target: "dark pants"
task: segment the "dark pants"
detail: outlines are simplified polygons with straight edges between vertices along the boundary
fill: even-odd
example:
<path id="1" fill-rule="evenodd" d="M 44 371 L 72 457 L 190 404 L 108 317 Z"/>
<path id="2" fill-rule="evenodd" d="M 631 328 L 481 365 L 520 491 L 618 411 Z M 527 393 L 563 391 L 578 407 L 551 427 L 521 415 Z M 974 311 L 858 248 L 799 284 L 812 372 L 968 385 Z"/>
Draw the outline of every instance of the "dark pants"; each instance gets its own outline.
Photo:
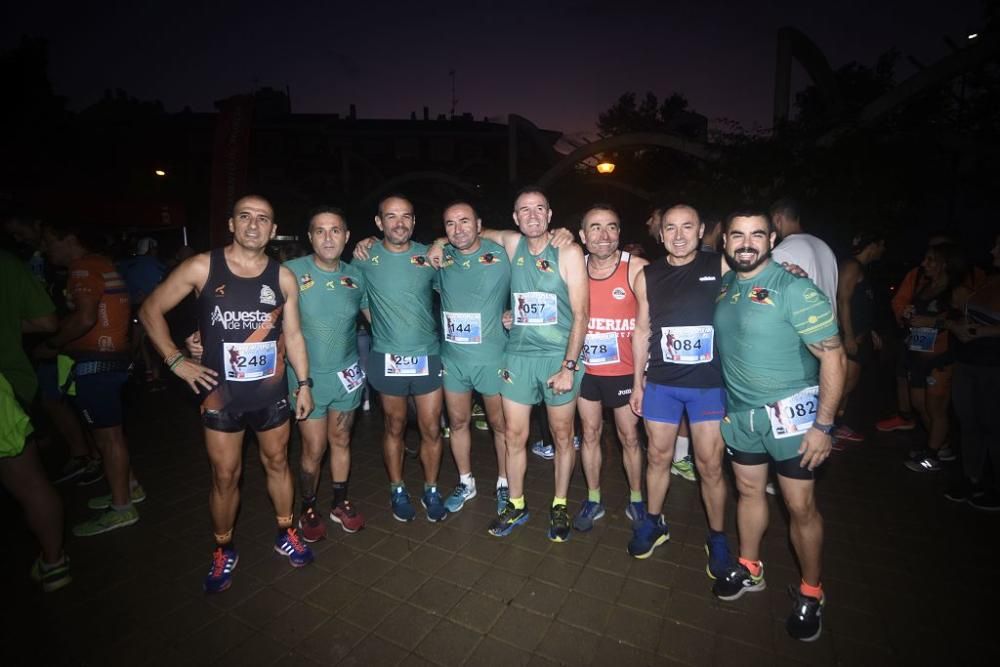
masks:
<path id="1" fill-rule="evenodd" d="M 997 414 L 997 398 L 1000 394 L 1000 367 L 971 365 L 959 362 L 954 365 L 952 384 L 952 405 L 959 419 L 964 476 L 970 481 L 981 482 L 984 478 L 987 462 L 992 466 L 994 485 L 1000 485 L 1000 418 Z"/>

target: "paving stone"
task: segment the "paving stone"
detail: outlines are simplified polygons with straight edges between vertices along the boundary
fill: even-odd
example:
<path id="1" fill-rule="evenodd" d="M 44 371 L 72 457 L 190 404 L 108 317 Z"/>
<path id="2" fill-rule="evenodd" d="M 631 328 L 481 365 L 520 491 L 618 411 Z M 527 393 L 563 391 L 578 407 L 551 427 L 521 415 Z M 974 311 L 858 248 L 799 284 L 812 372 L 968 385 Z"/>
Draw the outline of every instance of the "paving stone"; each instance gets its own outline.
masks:
<path id="1" fill-rule="evenodd" d="M 411 650 L 416 647 L 431 630 L 442 620 L 440 616 L 426 610 L 407 604 L 402 604 L 389 614 L 375 630 L 376 635 L 393 642 L 407 650 Z"/>
<path id="2" fill-rule="evenodd" d="M 486 637 L 478 645 L 469 659 L 467 664 L 485 667 L 521 667 L 528 664 L 531 659 L 531 654 L 490 637 Z"/>
<path id="3" fill-rule="evenodd" d="M 603 572 L 585 566 L 573 586 L 573 590 L 613 603 L 617 598 L 624 584 L 624 577 Z"/>
<path id="4" fill-rule="evenodd" d="M 462 625 L 482 634 L 486 634 L 507 606 L 498 600 L 470 591 L 448 612 L 447 618 L 456 623 Z"/>
<path id="5" fill-rule="evenodd" d="M 475 648 L 482 638 L 481 634 L 458 625 L 446 619 L 442 621 L 416 646 L 415 653 L 433 662 L 444 665 L 455 665 L 462 664 Z"/>
<path id="6" fill-rule="evenodd" d="M 614 606 L 611 611 L 610 617 L 604 632 L 609 637 L 637 648 L 652 653 L 657 649 L 661 634 L 660 629 L 664 622 L 661 616 L 644 613 L 620 606 Z"/>
<path id="7" fill-rule="evenodd" d="M 369 590 L 354 599 L 338 611 L 338 616 L 349 620 L 354 624 L 366 630 L 372 630 L 401 603 L 400 602 L 380 593 Z"/>
<path id="8" fill-rule="evenodd" d="M 359 642 L 365 637 L 365 631 L 361 628 L 352 624 L 347 620 L 339 618 L 328 618 L 312 632 L 300 640 L 296 646 L 296 651 L 305 655 L 322 664 L 336 664 L 346 656 L 353 648 Z"/>
<path id="9" fill-rule="evenodd" d="M 556 612 L 560 609 L 568 593 L 566 589 L 550 585 L 544 582 L 529 579 L 520 590 L 513 600 L 513 605 L 530 610 L 550 618 L 554 617 Z"/>
<path id="10" fill-rule="evenodd" d="M 339 664 L 347 666 L 367 667 L 371 665 L 395 665 L 402 661 L 407 655 L 406 651 L 391 643 L 379 637 L 370 635 L 362 640 Z"/>
<path id="11" fill-rule="evenodd" d="M 400 565 L 392 568 L 380 579 L 372 585 L 372 589 L 377 590 L 399 600 L 406 600 L 431 577 L 428 575 L 413 569 Z"/>
<path id="12" fill-rule="evenodd" d="M 550 619 L 533 613 L 529 611 L 507 607 L 491 630 L 490 635 L 506 643 L 524 650 L 533 650 L 547 633 L 551 623 Z"/>
<path id="13" fill-rule="evenodd" d="M 561 663 L 578 664 L 589 664 L 593 658 L 599 638 L 592 634 L 557 621 L 550 626 L 544 638 L 536 650 L 542 656 Z"/>
<path id="14" fill-rule="evenodd" d="M 446 615 L 450 610 L 466 592 L 464 589 L 439 579 L 431 578 L 417 589 L 410 597 L 408 601 L 413 605 L 442 616 Z"/>
<path id="15" fill-rule="evenodd" d="M 273 638 L 291 647 L 295 646 L 303 636 L 308 635 L 326 620 L 325 616 L 316 607 L 300 602 L 295 602 L 291 607 L 268 623 L 265 632 Z"/>

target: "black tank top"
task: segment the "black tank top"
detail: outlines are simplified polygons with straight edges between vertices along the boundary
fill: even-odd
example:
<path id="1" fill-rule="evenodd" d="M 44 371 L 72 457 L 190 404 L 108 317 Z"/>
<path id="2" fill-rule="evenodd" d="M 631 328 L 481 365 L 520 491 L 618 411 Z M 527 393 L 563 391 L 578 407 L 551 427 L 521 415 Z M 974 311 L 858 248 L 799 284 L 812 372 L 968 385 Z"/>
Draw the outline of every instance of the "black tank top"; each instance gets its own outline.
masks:
<path id="1" fill-rule="evenodd" d="M 694 388 L 714 388 L 723 386 L 717 347 L 712 334 L 711 361 L 692 363 L 698 355 L 707 358 L 709 349 L 701 344 L 708 340 L 706 334 L 692 335 L 693 330 L 712 327 L 716 300 L 721 287 L 720 256 L 715 253 L 699 251 L 694 261 L 682 266 L 671 266 L 665 259 L 649 264 L 644 268 L 650 324 L 650 334 L 647 379 L 657 384 Z M 684 331 L 677 331 L 677 327 L 686 327 Z M 674 360 L 665 360 L 666 356 L 672 356 Z"/>
<path id="2" fill-rule="evenodd" d="M 211 251 L 209 276 L 198 299 L 199 327 L 203 348 L 202 364 L 218 373 L 219 385 L 205 396 L 202 405 L 203 409 L 244 412 L 275 404 L 288 394 L 285 372 L 285 353 L 282 329 L 282 315 L 284 300 L 279 281 L 280 264 L 270 258 L 263 272 L 254 278 L 238 277 L 229 270 L 223 248 Z"/>
<path id="3" fill-rule="evenodd" d="M 851 295 L 850 302 L 851 321 L 854 334 L 858 336 L 869 333 L 873 325 L 875 308 L 874 303 L 874 294 L 864 265 L 858 262 L 861 274 Z"/>

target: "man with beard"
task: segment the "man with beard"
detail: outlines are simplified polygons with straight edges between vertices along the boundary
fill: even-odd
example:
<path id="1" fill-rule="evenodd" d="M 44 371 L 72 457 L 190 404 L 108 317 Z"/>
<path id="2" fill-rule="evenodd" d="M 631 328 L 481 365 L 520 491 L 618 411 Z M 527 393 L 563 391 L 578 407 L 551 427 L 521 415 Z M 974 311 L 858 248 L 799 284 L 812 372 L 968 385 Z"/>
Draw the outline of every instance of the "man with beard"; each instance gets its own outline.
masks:
<path id="1" fill-rule="evenodd" d="M 784 502 L 790 517 L 790 538 L 801 569 L 801 584 L 790 592 L 795 603 L 785 626 L 793 638 L 809 642 L 819 638 L 824 597 L 820 579 L 823 523 L 814 501 L 814 469 L 829 457 L 833 422 L 845 382 L 845 356 L 830 301 L 811 280 L 791 275 L 769 257 L 776 235 L 766 212 L 746 209 L 729 215 L 724 224 L 724 249 L 733 271 L 724 277 L 715 310 L 714 324 L 728 396 L 728 411 L 721 428 L 734 469 L 739 497 L 737 509 L 741 556 L 716 583 L 712 591 L 721 600 L 734 600 L 746 593 L 766 588 L 759 545 L 769 522 L 765 489 L 769 463 L 774 462 Z"/>
<path id="2" fill-rule="evenodd" d="M 412 241 L 415 219 L 412 202 L 400 195 L 388 195 L 379 204 L 375 222 L 385 238 L 366 249 L 367 253 L 355 253 L 356 265 L 365 279 L 372 326 L 373 344 L 367 371 L 369 383 L 379 392 L 384 415 L 383 455 L 390 483 L 390 499 L 394 518 L 403 522 L 411 521 L 417 516 L 403 481 L 403 462 L 408 396 L 414 397 L 420 434 L 420 455 L 425 477 L 421 501 L 430 522 L 445 520 L 447 512 L 437 487 L 442 451 L 441 427 L 442 393 L 442 370 L 437 328 L 433 313 L 433 292 L 438 286 L 438 275 L 427 258 L 428 246 Z"/>
<path id="3" fill-rule="evenodd" d="M 476 482 L 472 474 L 470 453 L 471 445 L 470 423 L 473 390 L 482 394 L 486 416 L 492 429 L 498 464 L 496 494 L 499 514 L 506 505 L 509 495 L 506 467 L 505 424 L 500 393 L 503 382 L 500 376 L 507 338 L 501 319 L 509 301 L 511 267 L 504 247 L 481 236 L 482 222 L 474 208 L 468 202 L 455 202 L 444 210 L 444 225 L 447 238 L 439 275 L 443 326 L 442 358 L 444 395 L 451 429 L 451 448 L 460 477 L 458 485 L 444 502 L 448 512 L 458 512 L 466 502 L 477 495 Z"/>
<path id="4" fill-rule="evenodd" d="M 630 492 L 626 513 L 633 522 L 645 515 L 642 500 L 642 452 L 639 444 L 638 419 L 628 404 L 633 382 L 632 338 L 636 315 L 636 297 L 633 289 L 638 276 L 649 262 L 619 250 L 620 219 L 616 211 L 603 203 L 591 207 L 582 217 L 580 236 L 588 252 L 585 259 L 589 282 L 589 320 L 584 348 L 585 373 L 582 380 L 577 406 L 582 424 L 581 456 L 589 494 L 574 519 L 573 527 L 582 532 L 591 530 L 595 521 L 604 516 L 605 510 L 600 487 L 602 459 L 601 442 L 603 427 L 603 408 L 610 408 L 613 412 Z"/>
<path id="5" fill-rule="evenodd" d="M 567 506 L 567 495 L 575 457 L 572 441 L 576 397 L 581 381 L 579 364 L 588 321 L 588 282 L 582 250 L 575 244 L 555 249 L 550 243 L 548 227 L 553 215 L 547 197 L 537 188 L 529 187 L 521 190 L 515 200 L 513 217 L 521 232 L 500 232 L 495 239 L 505 248 L 512 265 L 511 298 L 513 325 L 506 351 L 501 392 L 506 423 L 507 467 L 511 499 L 489 529 L 494 536 L 504 536 L 529 519 L 524 498 L 524 478 L 526 467 L 526 448 L 532 406 L 544 400 L 555 444 L 555 492 L 550 511 L 549 539 L 556 542 L 567 541 L 571 529 Z"/>
<path id="6" fill-rule="evenodd" d="M 725 395 L 712 322 L 721 278 L 728 270 L 724 257 L 698 248 L 705 232 L 696 209 L 686 205 L 676 205 L 663 212 L 660 237 L 667 253 L 666 258 L 649 265 L 634 283 L 638 305 L 633 343 L 634 380 L 630 402 L 634 412 L 644 417 L 649 438 L 647 453 L 647 513 L 633 524 L 633 537 L 627 548 L 630 554 L 643 560 L 670 537 L 662 512 L 671 477 L 670 466 L 683 415 L 687 415 L 694 446 L 694 452 L 709 529 L 705 547 L 709 560 L 706 570 L 711 579 L 725 575 L 731 560 L 724 530 L 726 487 L 722 472 L 724 446 L 719 425 L 725 413 Z"/>
<path id="7" fill-rule="evenodd" d="M 212 594 L 228 589 L 239 558 L 232 539 L 238 507 L 243 442 L 246 428 L 255 432 L 277 518 L 278 534 L 273 547 L 296 568 L 312 563 L 313 555 L 294 526 L 294 486 L 287 458 L 290 410 L 285 372 L 285 355 L 300 379 L 296 391 L 296 419 L 304 419 L 313 409 L 307 350 L 299 325 L 298 290 L 294 274 L 266 255 L 267 244 L 278 232 L 270 203 L 262 197 L 251 195 L 237 199 L 228 225 L 234 241 L 226 247 L 192 257 L 176 268 L 144 302 L 139 315 L 150 339 L 170 369 L 197 392 L 204 392 L 202 419 L 213 480 L 209 499 L 216 546 L 203 590 Z M 187 358 L 174 345 L 164 315 L 193 291 L 198 295 L 200 341 L 203 347 L 202 364 Z M 235 368 L 230 368 L 229 359 L 235 359 Z"/>

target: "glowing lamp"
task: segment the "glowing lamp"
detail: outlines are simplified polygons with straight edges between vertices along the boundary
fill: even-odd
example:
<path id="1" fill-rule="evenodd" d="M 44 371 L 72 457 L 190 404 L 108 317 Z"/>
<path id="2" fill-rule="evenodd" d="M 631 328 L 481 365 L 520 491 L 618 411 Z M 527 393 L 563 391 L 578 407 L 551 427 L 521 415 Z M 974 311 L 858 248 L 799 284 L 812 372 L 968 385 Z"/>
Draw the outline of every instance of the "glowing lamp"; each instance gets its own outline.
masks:
<path id="1" fill-rule="evenodd" d="M 616 166 L 614 163 L 605 161 L 600 163 L 596 165 L 596 169 L 598 173 L 603 174 L 610 174 L 614 171 Z"/>

